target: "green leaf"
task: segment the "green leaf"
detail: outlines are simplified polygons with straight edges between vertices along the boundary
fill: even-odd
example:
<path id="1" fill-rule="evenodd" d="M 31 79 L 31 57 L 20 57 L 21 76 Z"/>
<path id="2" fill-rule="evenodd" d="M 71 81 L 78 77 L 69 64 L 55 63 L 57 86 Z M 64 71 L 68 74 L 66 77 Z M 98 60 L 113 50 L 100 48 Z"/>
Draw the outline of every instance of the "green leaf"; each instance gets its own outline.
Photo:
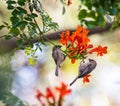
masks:
<path id="1" fill-rule="evenodd" d="M 34 46 L 32 42 L 30 42 L 28 46 L 32 48 L 34 47 L 32 46 Z"/>
<path id="2" fill-rule="evenodd" d="M 17 16 L 19 13 L 20 12 L 16 9 L 15 8 L 12 12 L 13 17 L 14 16 Z"/>
<path id="3" fill-rule="evenodd" d="M 37 59 L 35 58 L 28 58 L 28 61 L 30 65 L 34 65 L 35 64 Z"/>
<path id="4" fill-rule="evenodd" d="M 16 35 L 20 34 L 20 32 L 18 28 L 16 27 L 12 28 L 11 28 L 9 33 L 10 33 L 14 36 L 18 36 Z"/>
<path id="5" fill-rule="evenodd" d="M 4 21 L 3 22 L 7 27 L 8 25 L 8 23 Z"/>
<path id="6" fill-rule="evenodd" d="M 106 11 L 101 8 L 96 8 L 96 11 L 99 16 L 104 14 L 104 12 L 104 11 Z"/>
<path id="7" fill-rule="evenodd" d="M 38 47 L 41 52 L 42 50 L 42 49 L 39 45 Z"/>
<path id="8" fill-rule="evenodd" d="M 24 6 L 25 4 L 25 0 L 18 0 L 18 2 L 17 2 L 20 6 Z"/>
<path id="9" fill-rule="evenodd" d="M 114 7 L 110 9 L 109 8 L 110 14 L 111 15 L 116 15 L 118 12 L 116 8 Z"/>
<path id="10" fill-rule="evenodd" d="M 14 16 L 10 18 L 10 20 L 12 23 L 13 27 L 15 27 L 19 22 L 19 18 L 15 16 Z"/>
<path id="11" fill-rule="evenodd" d="M 20 27 L 21 30 L 24 30 L 28 23 L 27 21 L 23 21 L 19 22 L 17 26 Z"/>
<path id="12" fill-rule="evenodd" d="M 96 19 L 97 26 L 98 25 L 102 27 L 105 27 L 105 23 L 104 16 L 102 15 L 98 15 Z"/>
<path id="13" fill-rule="evenodd" d="M 26 15 L 30 18 L 34 18 L 38 17 L 38 15 L 34 13 L 30 14 L 28 14 Z"/>
<path id="14" fill-rule="evenodd" d="M 12 4 L 16 4 L 16 1 L 11 0 L 7 0 L 6 4 L 7 2 L 8 6 L 10 4 L 11 5 Z"/>
<path id="15" fill-rule="evenodd" d="M 63 5 L 62 11 L 62 15 L 64 15 L 66 11 L 65 7 Z"/>
<path id="16" fill-rule="evenodd" d="M 0 28 L 1 31 L 4 27 L 5 29 L 5 25 L 1 25 Z"/>
<path id="17" fill-rule="evenodd" d="M 20 37 L 25 40 L 27 40 L 27 38 L 26 34 L 20 34 Z"/>
<path id="18" fill-rule="evenodd" d="M 24 9 L 20 7 L 17 7 L 17 9 L 18 9 L 20 14 L 23 15 L 23 14 L 27 14 L 27 11 Z"/>
<path id="19" fill-rule="evenodd" d="M 25 17 L 24 19 L 28 21 L 32 21 L 33 20 L 29 17 Z"/>
<path id="20" fill-rule="evenodd" d="M 17 40 L 17 45 L 20 49 L 24 49 L 23 44 L 23 43 L 22 39 L 18 39 L 20 40 Z"/>
<path id="21" fill-rule="evenodd" d="M 78 16 L 79 20 L 83 19 L 87 17 L 87 11 L 84 9 L 83 9 L 79 12 Z"/>
<path id="22" fill-rule="evenodd" d="M 88 17 L 95 19 L 96 18 L 96 14 L 95 16 L 96 12 L 92 10 L 93 11 L 91 11 L 87 14 L 87 18 Z"/>
<path id="23" fill-rule="evenodd" d="M 14 6 L 10 5 L 9 6 L 8 4 L 7 9 L 10 10 L 14 9 Z"/>
<path id="24" fill-rule="evenodd" d="M 8 40 L 9 40 L 13 37 L 10 35 L 5 35 L 5 39 Z"/>
<path id="25" fill-rule="evenodd" d="M 91 10 L 92 9 L 92 5 L 90 1 L 91 0 L 86 0 L 88 1 L 84 3 L 87 8 L 89 9 L 87 10 Z"/>
<path id="26" fill-rule="evenodd" d="M 38 26 L 34 23 L 32 22 L 28 23 L 33 27 L 34 27 L 34 28 Z"/>
<path id="27" fill-rule="evenodd" d="M 10 18 L 11 22 L 14 23 L 18 22 L 19 20 L 19 18 L 14 16 Z"/>
<path id="28" fill-rule="evenodd" d="M 98 24 L 94 21 L 85 21 L 85 25 L 86 24 L 88 28 L 92 29 L 96 27 L 97 25 Z"/>
<path id="29" fill-rule="evenodd" d="M 29 8 L 30 11 L 33 12 L 34 6 L 35 5 L 30 5 Z"/>
<path id="30" fill-rule="evenodd" d="M 42 39 L 41 42 L 43 45 L 46 45 L 45 41 Z"/>

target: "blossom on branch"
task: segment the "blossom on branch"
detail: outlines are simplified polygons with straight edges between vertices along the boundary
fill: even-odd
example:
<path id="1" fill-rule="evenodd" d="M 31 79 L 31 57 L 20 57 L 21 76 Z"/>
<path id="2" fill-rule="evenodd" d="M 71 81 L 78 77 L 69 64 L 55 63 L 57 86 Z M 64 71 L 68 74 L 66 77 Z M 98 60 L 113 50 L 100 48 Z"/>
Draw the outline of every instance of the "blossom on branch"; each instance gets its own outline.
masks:
<path id="1" fill-rule="evenodd" d="M 93 53 L 93 52 L 97 52 L 97 57 L 98 55 L 103 56 L 103 54 L 107 54 L 107 46 L 103 47 L 100 44 L 97 48 L 93 48 L 93 44 L 90 44 L 90 40 L 87 35 L 88 35 L 88 31 L 89 32 L 87 29 L 80 26 L 79 25 L 76 29 L 76 31 L 71 33 L 70 32 L 68 29 L 64 32 L 61 33 L 61 36 L 60 41 L 62 44 L 62 45 L 66 46 L 66 47 L 65 51 L 64 51 L 67 56 L 71 59 L 71 63 L 75 63 L 76 59 L 81 59 L 83 62 L 85 58 L 86 60 L 87 55 Z"/>
<path id="2" fill-rule="evenodd" d="M 71 58 L 71 62 L 74 63 L 76 59 L 83 57 L 86 55 L 86 51 L 88 48 L 92 48 L 94 46 L 91 44 L 87 44 L 91 41 L 90 40 L 87 36 L 89 31 L 86 29 L 80 26 L 79 25 L 74 33 L 73 31 L 71 35 L 69 30 L 67 30 L 64 32 L 62 32 L 60 42 L 64 45 L 66 46 L 66 50 L 65 51 L 69 58 Z"/>
<path id="3" fill-rule="evenodd" d="M 68 87 L 68 86 L 62 82 L 61 85 L 61 87 L 56 86 L 55 89 L 60 93 L 60 97 L 62 97 L 62 98 L 68 94 L 72 92 L 71 89 L 66 88 Z"/>

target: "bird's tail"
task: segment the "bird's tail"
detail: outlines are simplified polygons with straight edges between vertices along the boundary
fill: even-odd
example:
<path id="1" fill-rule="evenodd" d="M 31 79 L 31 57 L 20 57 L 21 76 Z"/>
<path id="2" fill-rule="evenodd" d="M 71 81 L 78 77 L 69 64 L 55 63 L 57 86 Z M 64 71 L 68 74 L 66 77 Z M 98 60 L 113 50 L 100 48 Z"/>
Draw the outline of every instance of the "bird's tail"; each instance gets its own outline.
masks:
<path id="1" fill-rule="evenodd" d="M 70 84 L 70 86 L 78 79 L 78 75 Z"/>
<path id="2" fill-rule="evenodd" d="M 55 75 L 58 76 L 58 73 L 59 65 L 56 65 Z"/>

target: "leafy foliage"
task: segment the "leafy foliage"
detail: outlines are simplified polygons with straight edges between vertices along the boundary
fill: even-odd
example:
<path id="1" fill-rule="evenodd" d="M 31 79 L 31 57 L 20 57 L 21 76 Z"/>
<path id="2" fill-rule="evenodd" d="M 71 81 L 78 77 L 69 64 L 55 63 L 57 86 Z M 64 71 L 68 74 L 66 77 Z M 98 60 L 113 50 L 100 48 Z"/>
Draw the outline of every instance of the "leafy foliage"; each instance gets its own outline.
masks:
<path id="1" fill-rule="evenodd" d="M 0 64 L 0 99 L 5 105 L 6 106 L 17 106 L 15 105 L 20 106 L 24 106 L 24 105 L 20 99 L 14 95 L 12 94 L 10 90 L 11 90 L 12 81 L 13 75 L 14 77 L 14 73 L 11 69 L 10 66 L 6 60 L 8 61 L 8 58 L 10 57 L 6 56 L 7 57 L 4 56 L 0 58 L 2 59 L 1 60 L 3 64 Z"/>
<path id="2" fill-rule="evenodd" d="M 118 0 L 80 0 L 81 4 L 80 2 L 80 7 L 79 11 L 78 18 L 79 19 L 81 24 L 84 25 L 85 25 L 90 28 L 95 28 L 97 26 L 105 27 L 107 21 L 108 22 L 113 22 L 113 27 L 115 27 L 119 25 L 120 23 L 120 12 L 119 14 L 120 8 L 120 1 Z M 110 17 L 114 17 L 113 19 Z"/>
<path id="3" fill-rule="evenodd" d="M 45 33 L 51 30 L 57 30 L 58 28 L 58 24 L 54 22 L 53 22 L 52 18 L 48 15 L 48 13 L 44 11 L 41 4 L 39 0 L 8 0 L 6 1 L 7 7 L 7 9 L 11 11 L 10 24 L 6 22 L 3 22 L 3 25 L 0 26 L 0 30 L 4 29 L 2 28 L 7 28 L 8 30 L 7 34 L 3 36 L 6 40 L 11 40 L 9 39 L 16 38 L 17 40 L 17 45 L 19 49 L 24 49 L 26 48 L 25 44 L 27 43 L 27 47 L 31 49 L 29 49 L 31 53 L 35 50 L 32 49 L 33 47 L 32 39 L 37 39 L 38 41 L 38 43 L 41 42 L 43 45 L 45 41 L 41 40 L 42 35 L 43 37 Z M 36 18 L 38 17 L 38 13 L 40 15 L 42 23 L 42 28 L 39 28 L 38 23 L 37 25 Z M 33 61 L 37 60 L 36 59 L 36 56 L 33 55 L 34 53 L 31 55 L 32 54 L 28 54 L 32 56 L 32 58 L 30 59 L 28 60 Z M 40 44 L 37 44 L 37 49 L 41 48 L 40 45 Z M 31 60 L 31 59 L 33 58 L 33 60 Z"/>

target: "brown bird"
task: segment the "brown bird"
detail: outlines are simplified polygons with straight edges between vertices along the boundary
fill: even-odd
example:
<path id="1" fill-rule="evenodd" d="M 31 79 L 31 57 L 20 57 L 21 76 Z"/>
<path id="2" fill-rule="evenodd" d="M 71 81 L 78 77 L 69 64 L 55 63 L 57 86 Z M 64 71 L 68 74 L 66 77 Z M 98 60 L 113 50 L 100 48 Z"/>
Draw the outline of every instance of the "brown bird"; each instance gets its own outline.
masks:
<path id="1" fill-rule="evenodd" d="M 52 56 L 56 64 L 56 66 L 55 75 L 58 76 L 58 70 L 60 66 L 60 64 L 64 61 L 66 57 L 65 54 L 63 54 L 60 48 L 62 47 L 60 45 L 56 45 L 55 47 L 54 45 L 52 52 Z"/>
<path id="2" fill-rule="evenodd" d="M 95 60 L 91 59 L 89 59 L 89 62 L 81 62 L 79 67 L 78 70 L 78 76 L 70 83 L 70 87 L 78 78 L 82 78 L 93 71 L 95 68 L 97 64 Z"/>

